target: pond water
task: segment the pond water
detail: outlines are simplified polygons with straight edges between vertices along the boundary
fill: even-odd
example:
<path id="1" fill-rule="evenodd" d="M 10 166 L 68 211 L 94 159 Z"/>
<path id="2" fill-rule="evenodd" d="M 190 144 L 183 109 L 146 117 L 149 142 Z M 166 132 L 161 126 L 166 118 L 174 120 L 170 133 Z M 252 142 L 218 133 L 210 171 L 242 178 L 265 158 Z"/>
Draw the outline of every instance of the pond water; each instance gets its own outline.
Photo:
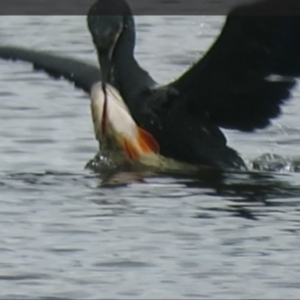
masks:
<path id="1" fill-rule="evenodd" d="M 0 267 L 0 298 L 41 299 L 97 299 L 102 298 L 159 299 L 225 299 L 268 298 L 277 299 L 300 298 L 299 276 L 300 268 L 300 177 L 297 166 L 300 138 L 300 88 L 294 89 L 292 98 L 283 109 L 283 115 L 274 121 L 272 126 L 252 134 L 224 130 L 230 145 L 239 151 L 249 166 L 263 170 L 240 173 L 210 171 L 195 175 L 181 174 L 150 174 L 146 172 L 123 172 L 98 175 L 83 167 L 96 154 L 98 145 L 94 138 L 88 96 L 63 80 L 53 80 L 41 72 L 33 72 L 30 64 L 0 60 L 0 153 L 1 157 L 0 176 Z M 137 40 L 136 55 L 142 66 L 150 72 L 158 82 L 167 82 L 180 74 L 193 62 L 199 58 L 215 38 L 224 22 L 224 17 L 138 16 L 137 21 Z M 2 16 L 0 20 L 1 44 L 15 45 L 50 51 L 63 55 L 76 57 L 97 63 L 95 52 L 83 16 L 20 16 L 16 17 Z M 267 153 L 262 160 L 256 159 Z"/>

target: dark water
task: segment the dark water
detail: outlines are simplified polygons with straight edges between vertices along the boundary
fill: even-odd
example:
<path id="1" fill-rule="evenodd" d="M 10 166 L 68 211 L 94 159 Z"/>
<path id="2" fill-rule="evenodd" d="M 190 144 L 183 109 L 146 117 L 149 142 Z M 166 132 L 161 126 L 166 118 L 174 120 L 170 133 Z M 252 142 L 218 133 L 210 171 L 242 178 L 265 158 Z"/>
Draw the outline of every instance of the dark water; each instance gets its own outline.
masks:
<path id="1" fill-rule="evenodd" d="M 0 187 L 0 298 L 56 299 L 143 298 L 185 299 L 190 298 L 222 299 L 268 298 L 277 299 L 300 298 L 299 276 L 300 272 L 300 177 L 298 169 L 300 90 L 296 87 L 293 99 L 283 108 L 284 114 L 267 129 L 254 134 L 226 131 L 230 145 L 239 150 L 247 163 L 266 153 L 282 156 L 271 163 L 266 157 L 252 165 L 266 170 L 236 173 L 203 172 L 195 176 L 180 174 L 119 173 L 97 175 L 83 168 L 98 150 L 94 137 L 87 96 L 64 81 L 53 81 L 42 73 L 33 72 L 29 64 L 0 61 L 0 142 L 1 146 Z M 204 51 L 215 37 L 223 21 L 221 17 L 157 17 L 138 17 L 138 37 L 136 53 L 140 62 L 159 82 L 166 82 L 179 74 Z M 0 36 L 2 44 L 12 44 L 54 51 L 61 54 L 97 61 L 83 17 L 0 17 Z"/>

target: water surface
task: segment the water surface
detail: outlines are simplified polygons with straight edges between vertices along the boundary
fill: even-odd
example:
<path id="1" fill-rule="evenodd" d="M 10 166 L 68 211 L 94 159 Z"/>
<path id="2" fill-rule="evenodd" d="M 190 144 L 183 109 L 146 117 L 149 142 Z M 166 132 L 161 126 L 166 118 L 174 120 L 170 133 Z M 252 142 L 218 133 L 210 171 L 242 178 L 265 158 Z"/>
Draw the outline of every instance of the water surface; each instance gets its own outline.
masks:
<path id="1" fill-rule="evenodd" d="M 90 299 L 109 298 L 148 299 L 152 298 L 177 299 L 225 299 L 267 298 L 278 299 L 299 298 L 300 246 L 300 175 L 290 167 L 296 165 L 299 146 L 299 87 L 294 90 L 292 99 L 283 109 L 284 114 L 268 128 L 253 134 L 225 131 L 230 145 L 239 151 L 249 164 L 258 157 L 266 153 L 283 156 L 272 167 L 275 171 L 253 171 L 245 173 L 202 172 L 194 176 L 186 174 L 172 174 L 126 173 L 96 174 L 83 168 L 97 151 L 87 95 L 63 80 L 53 80 L 41 72 L 32 72 L 32 68 L 28 63 L 0 61 L 0 141 L 1 145 L 0 186 L 0 239 L 0 298 L 55 299 Z M 180 74 L 207 49 L 218 33 L 224 21 L 222 17 L 145 17 L 137 17 L 137 41 L 136 54 L 141 64 L 160 82 L 167 82 Z M 97 63 L 96 58 L 84 17 L 24 17 L 0 17 L 1 44 L 11 44 L 52 51 L 59 54 L 77 57 Z"/>

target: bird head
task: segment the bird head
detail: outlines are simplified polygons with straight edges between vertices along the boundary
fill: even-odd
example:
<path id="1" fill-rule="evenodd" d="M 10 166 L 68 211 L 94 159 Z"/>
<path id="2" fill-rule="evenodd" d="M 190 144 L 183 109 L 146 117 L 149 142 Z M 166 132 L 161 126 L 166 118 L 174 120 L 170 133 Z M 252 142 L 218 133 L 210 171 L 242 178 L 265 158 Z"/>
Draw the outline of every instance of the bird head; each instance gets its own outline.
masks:
<path id="1" fill-rule="evenodd" d="M 131 15 L 130 9 L 127 3 L 123 0 L 99 0 L 93 4 L 88 13 L 87 21 L 89 30 L 92 36 L 94 44 L 97 50 L 100 64 L 102 79 L 102 88 L 104 93 L 106 94 L 106 90 L 105 86 L 109 79 L 114 49 L 122 32 L 124 24 L 124 17 L 127 15 Z"/>

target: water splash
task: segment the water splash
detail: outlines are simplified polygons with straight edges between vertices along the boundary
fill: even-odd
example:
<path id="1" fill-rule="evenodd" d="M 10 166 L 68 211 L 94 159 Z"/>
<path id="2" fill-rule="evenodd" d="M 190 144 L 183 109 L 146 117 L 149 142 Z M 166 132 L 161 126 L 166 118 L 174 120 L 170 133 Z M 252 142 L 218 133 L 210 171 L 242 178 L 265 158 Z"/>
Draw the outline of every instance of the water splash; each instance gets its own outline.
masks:
<path id="1" fill-rule="evenodd" d="M 292 158 L 286 157 L 279 155 L 270 153 L 266 153 L 251 161 L 248 165 L 249 170 L 263 171 L 280 172 L 300 172 L 300 158 Z"/>

